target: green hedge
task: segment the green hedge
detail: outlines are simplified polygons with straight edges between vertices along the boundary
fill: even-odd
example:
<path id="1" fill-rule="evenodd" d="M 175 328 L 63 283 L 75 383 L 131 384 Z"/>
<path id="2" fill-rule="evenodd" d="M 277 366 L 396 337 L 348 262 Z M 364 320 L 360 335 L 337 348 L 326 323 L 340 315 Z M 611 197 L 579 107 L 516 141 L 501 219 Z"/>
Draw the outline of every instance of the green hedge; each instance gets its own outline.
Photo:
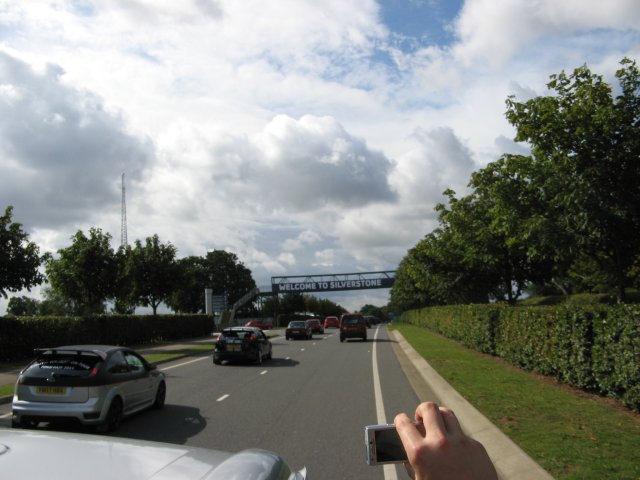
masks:
<path id="1" fill-rule="evenodd" d="M 202 315 L 160 315 L 156 316 L 130 315 L 100 315 L 88 317 L 0 317 L 0 361 L 10 361 L 32 357 L 34 348 L 51 347 L 64 345 L 87 344 L 135 345 L 160 341 L 202 336 L 211 334 L 215 327 L 212 316 Z"/>
<path id="2" fill-rule="evenodd" d="M 476 305 L 433 307 L 406 312 L 401 317 L 401 321 L 428 328 L 481 352 L 498 356 L 516 366 L 546 375 L 554 376 L 561 382 L 592 392 L 618 399 L 633 410 L 640 411 L 640 305 L 622 305 L 614 306 L 565 304 L 561 306 L 511 307 L 503 305 Z"/>

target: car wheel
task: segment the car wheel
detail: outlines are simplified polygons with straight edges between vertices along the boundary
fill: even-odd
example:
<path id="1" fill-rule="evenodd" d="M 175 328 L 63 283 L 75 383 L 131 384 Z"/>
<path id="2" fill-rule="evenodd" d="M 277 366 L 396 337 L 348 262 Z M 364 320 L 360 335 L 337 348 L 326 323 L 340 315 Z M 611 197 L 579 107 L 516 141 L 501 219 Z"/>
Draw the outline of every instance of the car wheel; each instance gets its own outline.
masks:
<path id="1" fill-rule="evenodd" d="M 367 336 L 365 336 L 361 339 L 365 342 L 367 341 Z"/>
<path id="2" fill-rule="evenodd" d="M 267 360 L 272 360 L 272 349 L 269 349 L 268 355 L 267 356 Z"/>
<path id="3" fill-rule="evenodd" d="M 260 348 L 258 348 L 257 351 L 256 360 L 256 364 L 261 365 L 262 363 L 262 353 Z"/>
<path id="4" fill-rule="evenodd" d="M 344 342 L 345 339 L 344 336 L 341 335 L 340 338 L 340 342 Z"/>
<path id="5" fill-rule="evenodd" d="M 221 360 L 218 358 L 214 357 L 213 362 L 215 365 L 219 365 L 221 364 Z"/>
<path id="6" fill-rule="evenodd" d="M 160 382 L 156 393 L 155 400 L 152 408 L 159 409 L 163 408 L 165 403 L 166 397 L 166 386 L 165 382 Z"/>
<path id="7" fill-rule="evenodd" d="M 123 412 L 123 408 L 122 401 L 119 397 L 115 397 L 112 401 L 109 407 L 105 421 L 106 422 L 98 427 L 98 431 L 102 433 L 111 432 L 115 431 L 119 426 L 122 420 Z"/>

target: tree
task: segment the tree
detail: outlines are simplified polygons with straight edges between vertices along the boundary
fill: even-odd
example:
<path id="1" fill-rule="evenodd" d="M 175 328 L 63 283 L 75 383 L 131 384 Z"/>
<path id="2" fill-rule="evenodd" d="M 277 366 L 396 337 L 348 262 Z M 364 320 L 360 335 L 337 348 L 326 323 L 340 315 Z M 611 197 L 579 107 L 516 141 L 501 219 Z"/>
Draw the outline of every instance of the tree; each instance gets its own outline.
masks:
<path id="1" fill-rule="evenodd" d="M 208 286 L 212 289 L 214 294 L 226 294 L 229 305 L 231 305 L 241 298 L 252 289 L 256 287 L 251 271 L 240 262 L 236 254 L 221 250 L 208 251 L 204 260 L 205 270 L 208 277 Z"/>
<path id="2" fill-rule="evenodd" d="M 133 282 L 132 273 L 127 267 L 128 261 L 131 254 L 131 247 L 128 245 L 121 245 L 115 254 L 115 259 L 118 273 L 115 285 L 114 296 L 114 301 L 113 312 L 123 315 L 130 315 L 135 313 L 136 301 L 132 298 Z"/>
<path id="3" fill-rule="evenodd" d="M 228 304 L 231 305 L 256 286 L 255 282 L 252 277 L 251 271 L 240 262 L 236 254 L 220 250 L 208 251 L 205 257 L 191 256 L 178 260 L 180 282 L 167 302 L 170 307 L 179 312 L 190 312 L 194 313 L 204 311 L 205 306 L 204 295 L 205 288 L 211 288 L 214 295 L 226 295 Z"/>
<path id="4" fill-rule="evenodd" d="M 72 238 L 73 242 L 70 247 L 58 250 L 59 259 L 50 258 L 46 264 L 46 272 L 54 293 L 71 301 L 76 314 L 85 315 L 105 312 L 105 301 L 115 296 L 115 289 L 118 273 L 117 264 L 113 250 L 110 246 L 110 235 L 97 228 L 90 228 L 88 238 L 82 231 L 78 231 Z"/>
<path id="5" fill-rule="evenodd" d="M 7 310 L 7 315 L 20 316 L 35 316 L 38 312 L 39 302 L 35 299 L 24 296 L 19 297 L 13 297 L 9 299 Z"/>
<path id="6" fill-rule="evenodd" d="M 146 238 L 144 246 L 138 239 L 128 256 L 126 272 L 131 278 L 131 303 L 146 306 L 151 306 L 154 315 L 156 315 L 158 306 L 172 294 L 178 283 L 179 270 L 175 258 L 177 250 L 171 243 L 162 244 L 157 234 Z"/>
<path id="7" fill-rule="evenodd" d="M 31 287 L 41 284 L 44 278 L 38 269 L 44 259 L 39 256 L 39 247 L 35 244 L 28 241 L 28 235 L 22 229 L 22 224 L 12 222 L 12 207 L 8 205 L 0 219 L 0 295 L 7 299 L 7 292 L 17 292 L 23 289 L 30 290 Z"/>
<path id="8" fill-rule="evenodd" d="M 71 316 L 76 314 L 76 309 L 72 301 L 58 293 L 49 287 L 45 287 L 42 291 L 44 299 L 38 304 L 38 315 L 43 316 Z"/>
<path id="9" fill-rule="evenodd" d="M 576 248 L 597 262 L 623 301 L 625 296 L 624 288 L 630 282 L 627 277 L 640 248 L 640 73 L 634 61 L 623 59 L 616 76 L 620 84 L 620 94 L 614 99 L 611 87 L 585 66 L 576 69 L 569 75 L 563 73 L 552 75 L 547 87 L 554 92 L 553 96 L 537 97 L 526 102 L 517 102 L 513 96 L 507 100 L 507 118 L 516 129 L 516 141 L 527 141 L 531 147 L 533 160 L 536 165 L 534 181 L 541 187 L 541 197 L 558 217 L 558 225 L 574 239 Z"/>
<path id="10" fill-rule="evenodd" d="M 209 287 L 209 275 L 205 261 L 202 257 L 194 256 L 190 256 L 177 260 L 180 280 L 174 291 L 167 300 L 168 306 L 177 312 L 186 313 L 197 313 L 204 312 L 205 306 L 204 290 Z"/>

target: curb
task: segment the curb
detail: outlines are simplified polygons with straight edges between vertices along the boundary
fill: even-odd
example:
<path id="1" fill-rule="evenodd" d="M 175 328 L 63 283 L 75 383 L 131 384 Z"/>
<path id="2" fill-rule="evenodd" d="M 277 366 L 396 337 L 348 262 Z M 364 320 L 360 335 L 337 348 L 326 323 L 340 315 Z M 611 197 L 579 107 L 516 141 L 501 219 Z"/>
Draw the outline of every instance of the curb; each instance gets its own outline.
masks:
<path id="1" fill-rule="evenodd" d="M 473 406 L 448 383 L 444 378 L 440 376 L 422 356 L 421 357 L 397 330 L 391 331 L 401 348 L 417 369 L 423 379 L 432 390 L 436 392 L 442 404 L 453 410 L 463 426 L 466 433 L 473 438 L 482 443 L 494 464 L 500 479 L 537 480 L 554 480 L 552 476 L 538 464 L 515 443 Z"/>

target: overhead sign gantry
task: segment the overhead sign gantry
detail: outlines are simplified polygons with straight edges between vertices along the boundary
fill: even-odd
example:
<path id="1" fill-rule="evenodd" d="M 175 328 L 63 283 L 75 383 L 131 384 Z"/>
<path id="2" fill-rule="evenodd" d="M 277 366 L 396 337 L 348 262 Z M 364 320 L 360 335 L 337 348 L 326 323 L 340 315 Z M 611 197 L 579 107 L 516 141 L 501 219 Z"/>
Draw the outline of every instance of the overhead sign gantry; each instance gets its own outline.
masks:
<path id="1" fill-rule="evenodd" d="M 377 271 L 375 272 L 365 272 L 317 275 L 279 276 L 271 277 L 272 289 L 272 293 L 276 295 L 287 293 L 304 293 L 369 289 L 390 288 L 394 285 L 396 271 Z"/>

